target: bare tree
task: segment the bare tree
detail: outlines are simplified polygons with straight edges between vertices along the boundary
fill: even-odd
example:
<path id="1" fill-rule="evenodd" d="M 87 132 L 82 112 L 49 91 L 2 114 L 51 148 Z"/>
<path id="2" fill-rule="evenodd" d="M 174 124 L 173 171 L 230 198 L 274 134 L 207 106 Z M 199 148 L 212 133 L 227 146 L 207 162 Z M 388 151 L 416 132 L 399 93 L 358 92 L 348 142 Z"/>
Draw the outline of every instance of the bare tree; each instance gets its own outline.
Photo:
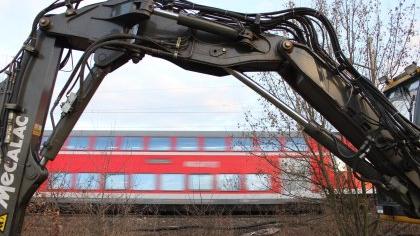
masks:
<path id="1" fill-rule="evenodd" d="M 366 1 L 360 0 L 314 0 L 315 8 L 325 14 L 332 22 L 335 28 L 343 49 L 348 56 L 349 60 L 375 84 L 378 84 L 378 76 L 395 77 L 405 67 L 413 62 L 420 60 L 419 42 L 413 42 L 418 31 L 415 27 L 416 21 L 416 1 L 400 0 L 396 1 L 393 5 L 387 12 L 383 1 L 375 0 L 370 0 Z M 330 46 L 328 50 L 332 50 Z"/>
<path id="2" fill-rule="evenodd" d="M 314 197 L 311 193 L 316 191 L 325 198 L 325 204 L 329 208 L 335 222 L 335 227 L 340 235 L 368 235 L 376 232 L 378 220 L 370 215 L 374 212 L 370 195 L 372 188 L 371 184 L 358 180 L 358 176 L 326 150 L 302 133 L 302 128 L 264 100 L 260 100 L 265 113 L 263 117 L 254 117 L 251 112 L 246 114 L 246 122 L 251 130 L 258 131 L 253 134 L 261 133 L 265 136 L 282 134 L 293 142 L 293 137 L 303 137 L 309 148 L 301 151 L 299 140 L 294 145 L 294 149 L 289 146 L 290 152 L 283 153 L 280 157 L 279 181 L 282 186 L 282 194 L 286 194 L 306 200 L 310 200 Z M 382 76 L 393 77 L 414 60 L 419 60 L 420 51 L 416 48 L 410 47 L 410 43 L 416 33 L 415 24 L 416 3 L 403 0 L 396 2 L 394 7 L 387 12 L 383 12 L 384 7 L 380 0 L 371 0 L 367 1 L 359 0 L 313 0 L 314 6 L 331 20 L 343 49 L 349 60 L 355 66 L 375 84 L 379 84 L 378 78 Z M 315 121 L 325 129 L 334 130 L 328 122 L 312 108 L 276 74 L 268 73 L 260 73 L 255 79 L 260 81 L 269 91 L 311 121 Z M 333 50 L 328 40 L 323 39 L 322 46 L 328 53 L 332 54 Z M 288 7 L 294 7 L 293 2 L 289 2 Z M 324 38 L 321 33 L 319 38 Z M 263 159 L 268 156 L 263 154 Z"/>

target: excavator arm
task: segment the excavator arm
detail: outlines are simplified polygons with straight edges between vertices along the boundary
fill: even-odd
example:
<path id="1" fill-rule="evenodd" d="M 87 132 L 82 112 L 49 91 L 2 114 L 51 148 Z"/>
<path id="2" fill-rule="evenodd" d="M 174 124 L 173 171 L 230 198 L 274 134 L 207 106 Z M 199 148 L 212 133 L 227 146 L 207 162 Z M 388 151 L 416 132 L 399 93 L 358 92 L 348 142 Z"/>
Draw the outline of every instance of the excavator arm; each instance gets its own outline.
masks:
<path id="1" fill-rule="evenodd" d="M 320 12 L 307 8 L 298 8 L 261 14 L 245 14 L 199 5 L 183 0 L 111 0 L 79 8 L 80 0 L 66 0 L 50 5 L 35 18 L 32 31 L 22 48 L 10 64 L 3 71 L 7 76 L 0 86 L 0 142 L 1 146 L 0 181 L 0 234 L 14 235 L 20 232 L 26 207 L 31 197 L 48 175 L 45 165 L 48 161 L 53 161 L 64 142 L 105 76 L 129 61 L 138 62 L 147 54 L 167 60 L 187 70 L 219 76 L 232 75 L 251 88 L 299 123 L 306 132 L 357 172 L 400 204 L 411 217 L 420 218 L 419 137 L 419 128 L 406 120 L 369 81 L 355 70 L 342 53 L 332 25 Z M 356 149 L 351 149 L 332 134 L 315 123 L 306 119 L 270 93 L 243 72 L 274 71 L 279 73 L 302 97 L 325 117 Z M 68 61 L 71 50 L 81 50 L 83 54 L 57 98 L 52 101 L 52 94 L 57 73 Z M 67 100 L 61 104 L 62 111 L 60 119 L 56 122 L 52 118 L 53 132 L 39 151 L 40 143 L 47 116 L 57 107 L 64 96 Z M 324 31 L 335 53 L 330 56 L 319 41 L 319 30 Z M 66 8 L 63 14 L 48 14 L 58 8 Z M 88 60 L 94 57 L 94 65 L 90 67 Z"/>

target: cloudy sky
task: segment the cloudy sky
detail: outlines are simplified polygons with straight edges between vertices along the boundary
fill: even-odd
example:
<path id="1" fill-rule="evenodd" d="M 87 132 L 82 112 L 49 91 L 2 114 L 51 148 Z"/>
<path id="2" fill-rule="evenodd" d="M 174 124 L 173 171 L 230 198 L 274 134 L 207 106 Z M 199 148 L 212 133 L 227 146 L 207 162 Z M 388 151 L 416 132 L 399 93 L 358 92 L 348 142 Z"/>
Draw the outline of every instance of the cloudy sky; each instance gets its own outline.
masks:
<path id="1" fill-rule="evenodd" d="M 232 77 L 214 77 L 186 71 L 162 60 L 146 56 L 138 65 L 129 64 L 117 70 L 106 78 L 74 129 L 80 129 L 169 130 L 239 130 L 244 122 L 244 112 L 250 110 L 257 114 L 261 109 L 257 101 L 257 95 Z M 33 18 L 39 11 L 51 2 L 51 0 L 27 0 L 23 1 L 9 0 L 0 0 L 0 23 L 2 34 L 0 38 L 0 65 L 4 65 L 19 48 L 29 32 Z M 194 0 L 198 3 L 243 12 L 261 12 L 278 10 L 283 8 L 283 1 L 261 0 L 257 1 L 245 0 Z M 63 84 L 70 73 L 60 72 L 58 79 L 58 86 Z M 298 6 L 307 5 L 308 0 L 296 0 Z M 88 4 L 99 1 L 87 0 Z M 47 129 L 51 127 L 47 121 Z"/>
<path id="2" fill-rule="evenodd" d="M 256 94 L 231 77 L 213 77 L 201 74 L 189 72 L 162 60 L 151 57 L 147 57 L 137 65 L 128 64 L 113 73 L 106 78 L 74 129 L 106 129 L 165 130 L 238 130 L 238 124 L 243 123 L 244 111 L 251 110 L 257 112 L 261 109 L 258 105 Z M 19 48 L 29 32 L 31 23 L 36 13 L 51 2 L 50 0 L 27 0 L 23 1 L 7 0 L 0 0 L 0 23 L 3 35 L 0 39 L 0 65 L 4 65 Z M 250 12 L 271 11 L 280 7 L 273 1 L 242 1 L 202 0 L 195 2 L 237 11 Z M 60 73 L 57 85 L 62 85 L 69 73 Z M 51 127 L 48 121 L 46 127 Z M 91 3 L 98 1 L 87 1 Z"/>

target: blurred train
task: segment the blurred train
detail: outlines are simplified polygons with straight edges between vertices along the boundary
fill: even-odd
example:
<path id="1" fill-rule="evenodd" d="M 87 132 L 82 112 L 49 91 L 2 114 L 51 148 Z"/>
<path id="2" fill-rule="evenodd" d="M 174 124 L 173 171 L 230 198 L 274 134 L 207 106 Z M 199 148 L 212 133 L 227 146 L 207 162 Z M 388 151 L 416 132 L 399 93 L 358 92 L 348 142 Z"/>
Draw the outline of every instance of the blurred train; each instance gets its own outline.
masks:
<path id="1" fill-rule="evenodd" d="M 127 131 L 74 131 L 64 144 L 55 161 L 48 163 L 49 179 L 40 188 L 38 196 L 53 198 L 60 203 L 73 203 L 78 202 L 147 205 L 214 205 L 227 206 L 250 205 L 269 206 L 297 202 L 301 197 L 319 199 L 322 195 L 319 187 L 316 183 L 318 168 L 313 161 L 302 161 L 305 155 L 318 155 L 318 145 L 312 140 L 306 140 L 302 137 L 286 137 L 269 134 L 255 134 L 239 132 Z M 329 173 L 330 181 L 336 181 L 336 177 Z M 331 156 L 325 156 L 328 163 L 332 161 Z M 47 130 L 44 139 L 49 136 Z M 293 173 L 293 177 L 287 173 Z"/>

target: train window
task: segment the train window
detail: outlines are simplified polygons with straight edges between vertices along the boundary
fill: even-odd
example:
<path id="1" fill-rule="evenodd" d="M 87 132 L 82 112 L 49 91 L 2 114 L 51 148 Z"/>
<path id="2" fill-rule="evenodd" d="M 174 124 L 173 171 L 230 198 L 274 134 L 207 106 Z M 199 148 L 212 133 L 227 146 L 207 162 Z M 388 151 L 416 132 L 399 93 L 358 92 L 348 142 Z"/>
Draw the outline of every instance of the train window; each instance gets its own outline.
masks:
<path id="1" fill-rule="evenodd" d="M 194 190 L 209 190 L 213 189 L 213 177 L 212 175 L 198 174 L 196 175 L 189 175 L 189 189 Z"/>
<path id="2" fill-rule="evenodd" d="M 135 174 L 131 176 L 131 184 L 132 184 L 131 188 L 134 190 L 154 190 L 156 189 L 156 185 L 157 179 L 155 174 Z"/>
<path id="3" fill-rule="evenodd" d="M 151 139 L 150 137 L 149 150 L 160 151 L 166 151 L 171 149 L 171 145 L 170 138 L 168 137 L 152 137 Z"/>
<path id="4" fill-rule="evenodd" d="M 286 140 L 285 147 L 286 151 L 298 151 L 296 152 L 303 151 L 307 151 L 307 146 L 305 141 L 304 138 L 300 137 L 293 137 L 291 138 L 287 138 Z"/>
<path id="5" fill-rule="evenodd" d="M 282 185 L 282 192 L 283 194 L 297 197 L 301 197 L 307 195 L 311 190 L 311 174 L 310 163 L 307 158 L 280 158 L 281 170 L 281 178 L 280 178 Z"/>
<path id="6" fill-rule="evenodd" d="M 205 150 L 210 151 L 224 151 L 226 148 L 225 142 L 225 138 L 209 137 L 207 138 L 205 138 L 204 147 Z"/>
<path id="7" fill-rule="evenodd" d="M 248 190 L 255 191 L 260 191 L 269 190 L 271 185 L 270 184 L 270 175 L 266 174 L 247 174 L 246 177 L 246 187 Z"/>
<path id="8" fill-rule="evenodd" d="M 235 151 L 245 151 L 249 152 L 253 150 L 253 142 L 252 138 L 233 138 L 232 143 L 232 150 Z"/>
<path id="9" fill-rule="evenodd" d="M 217 176 L 217 186 L 219 190 L 226 191 L 236 191 L 240 190 L 240 176 L 237 174 L 220 174 L 218 175 Z"/>
<path id="10" fill-rule="evenodd" d="M 105 189 L 112 190 L 114 190 L 125 189 L 126 177 L 126 175 L 122 174 L 107 174 L 105 177 Z"/>
<path id="11" fill-rule="evenodd" d="M 177 143 L 176 148 L 177 150 L 186 151 L 193 151 L 198 150 L 198 142 L 197 138 L 193 137 L 179 137 L 181 138 L 177 138 Z"/>
<path id="12" fill-rule="evenodd" d="M 161 177 L 161 190 L 173 191 L 177 191 L 184 190 L 185 188 L 185 176 L 182 174 L 162 174 Z"/>
<path id="13" fill-rule="evenodd" d="M 97 137 L 96 139 L 95 150 L 112 150 L 116 149 L 116 146 L 115 137 Z"/>
<path id="14" fill-rule="evenodd" d="M 70 150 L 84 150 L 88 149 L 89 140 L 88 137 L 70 137 L 66 148 Z"/>
<path id="15" fill-rule="evenodd" d="M 49 188 L 52 189 L 70 189 L 71 187 L 71 185 L 72 175 L 68 173 L 54 173 L 50 175 L 49 180 Z"/>
<path id="16" fill-rule="evenodd" d="M 99 189 L 100 185 L 100 174 L 94 173 L 81 173 L 77 175 L 76 186 L 77 189 L 84 189 L 88 190 Z"/>
<path id="17" fill-rule="evenodd" d="M 258 139 L 259 145 L 260 150 L 263 151 L 277 151 L 281 150 L 281 144 L 278 138 L 267 137 L 263 137 Z"/>
<path id="18" fill-rule="evenodd" d="M 121 148 L 123 150 L 143 150 L 144 148 L 144 141 L 143 137 L 123 137 Z"/>

